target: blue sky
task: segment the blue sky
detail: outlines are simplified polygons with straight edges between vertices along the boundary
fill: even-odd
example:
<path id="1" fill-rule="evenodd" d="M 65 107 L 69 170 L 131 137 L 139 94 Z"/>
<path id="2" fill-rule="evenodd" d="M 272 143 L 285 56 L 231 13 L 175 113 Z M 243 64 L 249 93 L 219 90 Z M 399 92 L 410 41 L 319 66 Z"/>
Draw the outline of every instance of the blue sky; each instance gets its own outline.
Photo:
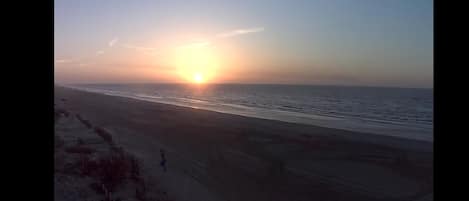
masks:
<path id="1" fill-rule="evenodd" d="M 258 83 L 323 84 L 385 86 L 414 87 L 433 87 L 433 1 L 425 0 L 414 0 L 408 1 L 392 0 L 374 1 L 370 0 L 286 1 L 259 0 L 241 1 L 136 1 L 111 0 L 89 1 L 55 0 L 55 76 L 57 82 L 178 82 L 179 77 L 175 73 L 170 49 L 178 45 L 198 43 L 208 44 L 217 54 L 217 76 L 213 77 L 213 82 Z M 150 49 L 158 52 L 158 57 L 151 54 L 140 54 Z"/>

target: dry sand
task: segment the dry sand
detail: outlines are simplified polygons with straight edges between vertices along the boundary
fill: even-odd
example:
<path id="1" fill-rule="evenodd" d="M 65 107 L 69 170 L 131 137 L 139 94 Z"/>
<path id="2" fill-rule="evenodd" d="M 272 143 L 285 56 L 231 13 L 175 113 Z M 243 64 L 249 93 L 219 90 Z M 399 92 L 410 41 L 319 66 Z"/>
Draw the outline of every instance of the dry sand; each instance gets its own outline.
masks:
<path id="1" fill-rule="evenodd" d="M 155 184 L 152 188 L 154 192 L 167 192 L 167 196 L 175 200 L 185 201 L 238 200 L 268 201 L 279 200 L 414 200 L 431 197 L 433 190 L 433 147 L 432 143 L 304 125 L 245 117 L 208 111 L 110 96 L 57 87 L 55 87 L 55 104 L 72 114 L 78 114 L 93 125 L 107 129 L 112 135 L 113 141 L 130 153 L 142 160 L 145 176 Z M 61 121 L 61 127 L 56 127 L 56 134 L 71 136 L 86 136 L 86 126 L 80 123 L 81 129 L 75 129 L 77 121 L 69 122 Z M 168 171 L 164 173 L 160 165 L 160 149 L 164 149 L 166 153 Z"/>

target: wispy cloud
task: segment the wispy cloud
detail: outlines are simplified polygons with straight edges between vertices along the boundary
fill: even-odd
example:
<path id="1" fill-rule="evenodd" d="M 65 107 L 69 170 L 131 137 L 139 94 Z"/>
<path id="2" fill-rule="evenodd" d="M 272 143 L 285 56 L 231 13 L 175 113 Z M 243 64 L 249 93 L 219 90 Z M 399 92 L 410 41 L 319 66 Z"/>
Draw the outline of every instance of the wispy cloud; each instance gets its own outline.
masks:
<path id="1" fill-rule="evenodd" d="M 132 49 L 144 51 L 152 51 L 156 50 L 156 48 L 148 47 L 135 46 L 130 44 L 125 44 L 123 45 L 122 46 L 122 47 Z"/>
<path id="2" fill-rule="evenodd" d="M 109 42 L 109 47 L 113 47 L 118 41 L 118 38 L 117 37 L 113 39 Z"/>
<path id="3" fill-rule="evenodd" d="M 74 60 L 66 59 L 58 59 L 54 61 L 56 62 L 54 63 L 69 63 L 73 61 Z"/>
<path id="4" fill-rule="evenodd" d="M 147 47 L 137 46 L 129 44 L 123 44 L 122 47 L 135 50 L 138 51 L 140 51 L 146 54 L 148 54 L 153 55 L 158 54 L 157 49 L 152 47 Z"/>
<path id="5" fill-rule="evenodd" d="M 218 34 L 217 33 L 217 37 L 225 38 L 230 37 L 246 34 L 253 33 L 261 32 L 264 31 L 264 27 L 256 27 L 254 28 L 240 29 L 228 31 L 229 32 L 225 32 Z"/>
<path id="6" fill-rule="evenodd" d="M 96 52 L 96 55 L 100 55 L 104 54 L 104 51 L 102 50 L 100 50 Z"/>
<path id="7" fill-rule="evenodd" d="M 88 62 L 83 62 L 82 60 L 84 59 L 73 59 L 75 60 L 69 59 L 59 59 L 55 60 L 55 63 L 60 64 L 67 64 L 75 66 L 81 66 L 79 67 L 88 66 L 92 64 Z"/>

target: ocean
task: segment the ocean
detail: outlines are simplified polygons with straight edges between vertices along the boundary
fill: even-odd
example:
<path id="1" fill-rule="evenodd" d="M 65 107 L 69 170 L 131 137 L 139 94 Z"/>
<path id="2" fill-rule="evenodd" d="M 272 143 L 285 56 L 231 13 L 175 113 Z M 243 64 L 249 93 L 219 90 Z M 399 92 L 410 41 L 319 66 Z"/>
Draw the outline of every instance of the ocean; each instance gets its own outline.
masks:
<path id="1" fill-rule="evenodd" d="M 427 141 L 433 141 L 433 89 L 424 89 L 369 87 L 325 86 L 247 84 L 187 85 L 183 84 L 83 84 L 79 85 L 67 85 L 67 87 L 103 94 L 127 97 L 136 99 L 220 112 L 259 118 L 269 119 L 341 129 L 361 132 Z"/>

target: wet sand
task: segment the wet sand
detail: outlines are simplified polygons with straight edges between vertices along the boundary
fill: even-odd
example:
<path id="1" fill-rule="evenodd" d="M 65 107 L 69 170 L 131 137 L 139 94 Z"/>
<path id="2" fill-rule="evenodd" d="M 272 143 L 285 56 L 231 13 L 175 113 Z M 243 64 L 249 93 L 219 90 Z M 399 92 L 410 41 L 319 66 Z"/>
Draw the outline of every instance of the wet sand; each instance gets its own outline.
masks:
<path id="1" fill-rule="evenodd" d="M 129 152 L 142 159 L 145 169 L 171 197 L 178 200 L 316 200 L 417 200 L 433 193 L 433 143 L 426 142 L 298 124 L 253 118 L 202 110 L 85 92 L 55 86 L 55 102 L 71 113 L 78 114 L 95 126 L 103 127 L 110 131 L 114 140 Z M 168 171 L 164 173 L 160 165 L 160 149 L 164 149 L 166 153 Z"/>

